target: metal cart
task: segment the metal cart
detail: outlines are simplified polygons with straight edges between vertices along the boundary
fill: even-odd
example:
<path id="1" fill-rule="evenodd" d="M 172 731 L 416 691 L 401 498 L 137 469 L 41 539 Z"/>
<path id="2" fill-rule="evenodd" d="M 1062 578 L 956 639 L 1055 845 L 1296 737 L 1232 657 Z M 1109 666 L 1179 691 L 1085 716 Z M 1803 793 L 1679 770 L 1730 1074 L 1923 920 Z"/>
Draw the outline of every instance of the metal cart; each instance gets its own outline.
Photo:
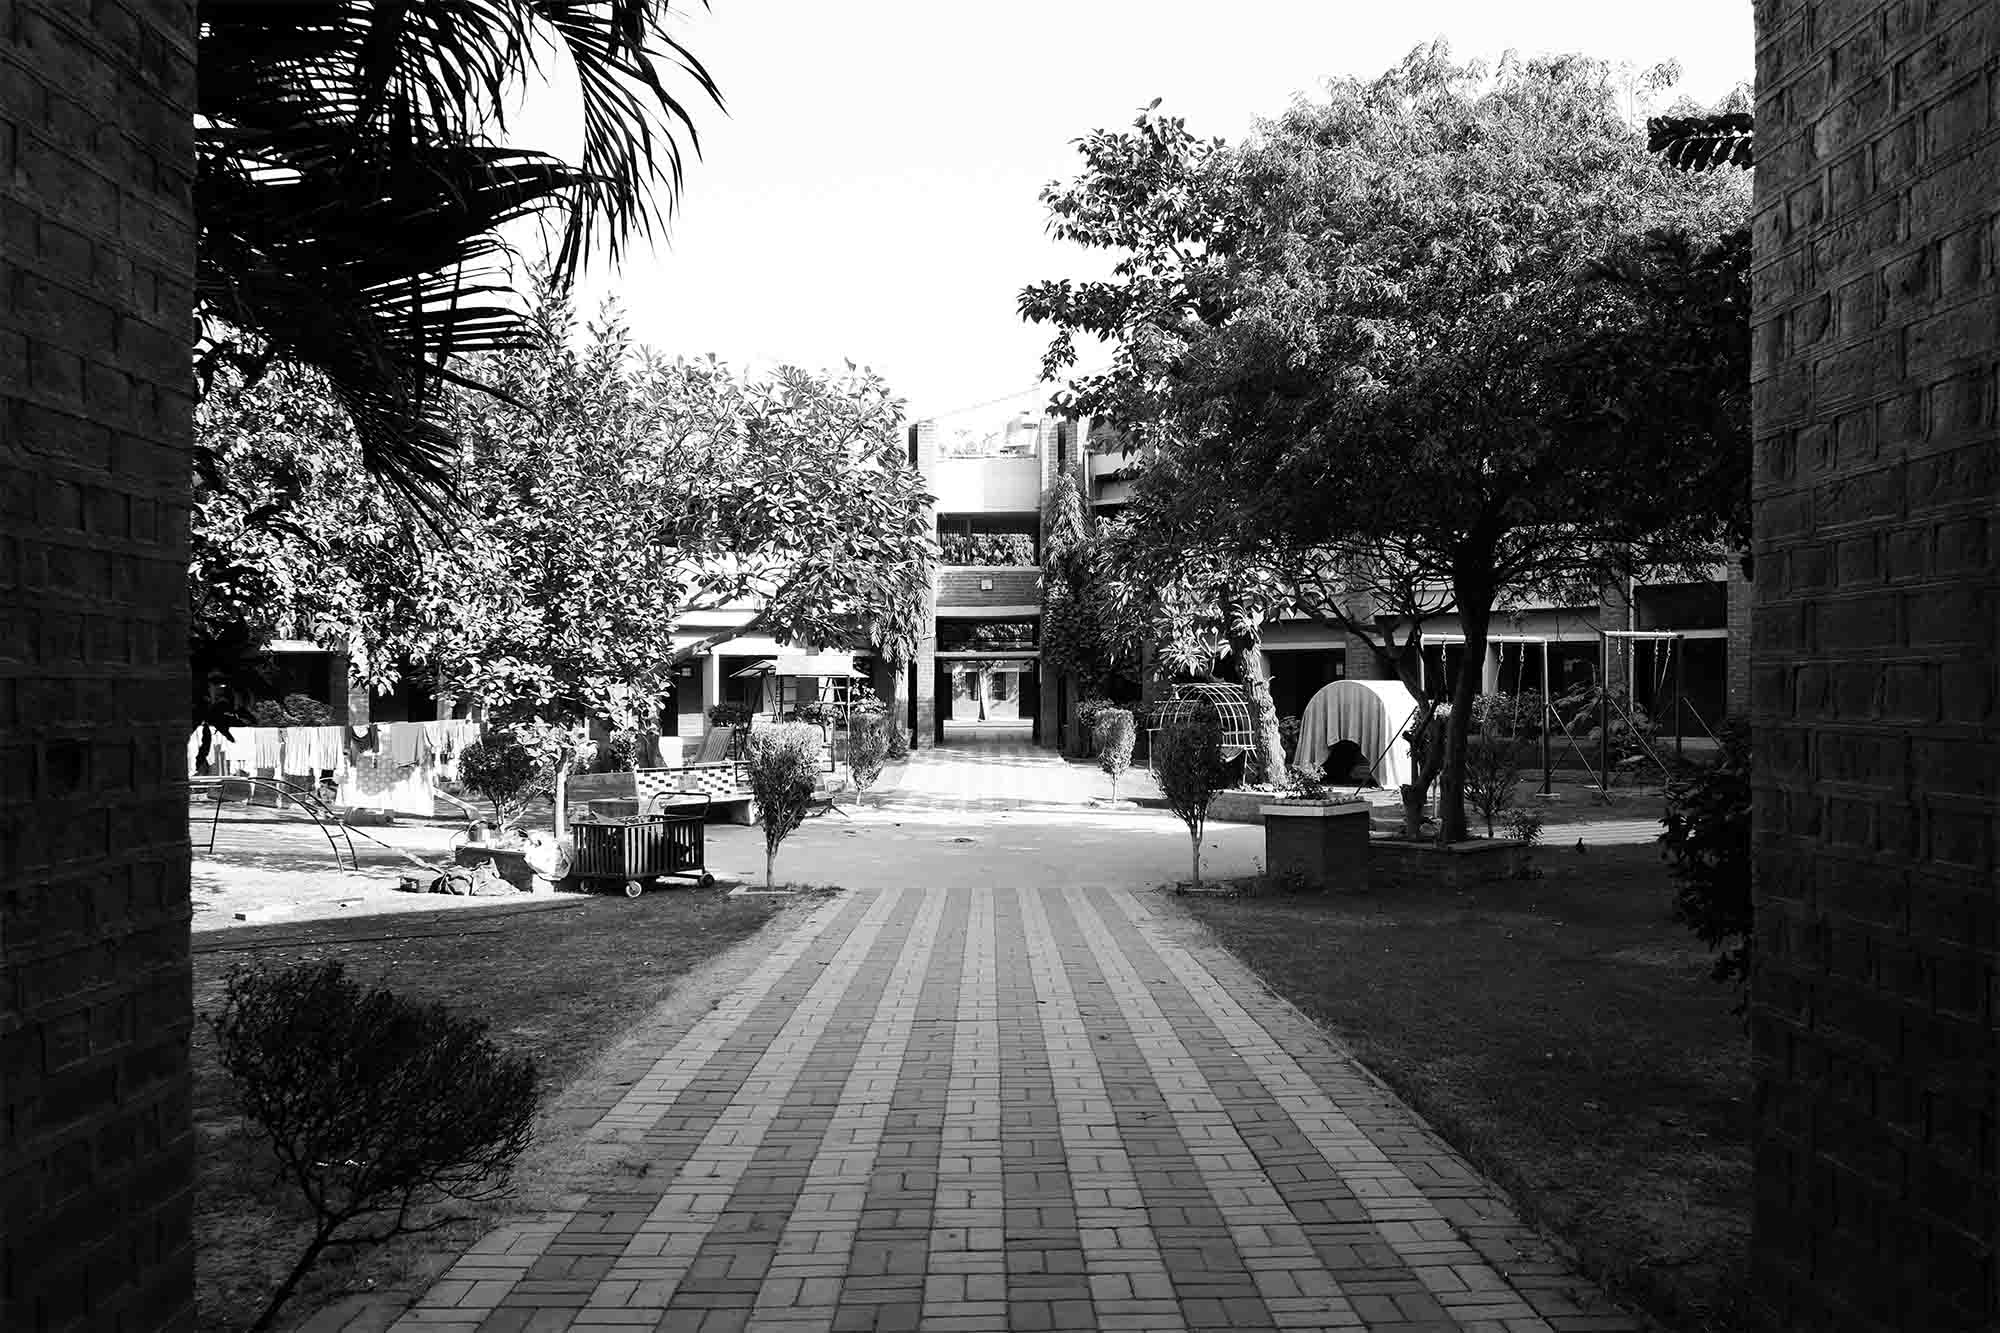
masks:
<path id="1" fill-rule="evenodd" d="M 667 876 L 694 877 L 703 888 L 716 882 L 705 866 L 705 820 L 710 800 L 706 794 L 675 794 L 653 799 L 649 813 L 620 818 L 572 822 L 568 827 L 573 849 L 571 875 L 581 881 L 623 881 L 627 898 L 638 898 L 649 884 Z"/>

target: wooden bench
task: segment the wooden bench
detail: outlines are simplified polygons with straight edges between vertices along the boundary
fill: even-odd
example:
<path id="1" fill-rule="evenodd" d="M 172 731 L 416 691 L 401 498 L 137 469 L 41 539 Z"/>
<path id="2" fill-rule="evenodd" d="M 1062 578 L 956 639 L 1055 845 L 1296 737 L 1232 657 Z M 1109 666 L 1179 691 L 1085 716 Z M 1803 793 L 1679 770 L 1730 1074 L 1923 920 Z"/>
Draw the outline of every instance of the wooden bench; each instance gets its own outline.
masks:
<path id="1" fill-rule="evenodd" d="M 645 768 L 626 772 L 571 775 L 558 791 L 556 816 L 558 828 L 567 827 L 570 806 L 586 802 L 623 801 L 636 803 L 632 813 L 647 813 L 656 803 L 677 793 L 705 794 L 710 798 L 708 821 L 748 825 L 754 822 L 753 799 L 748 789 L 747 772 L 742 764 L 727 761 L 691 764 L 672 768 Z"/>

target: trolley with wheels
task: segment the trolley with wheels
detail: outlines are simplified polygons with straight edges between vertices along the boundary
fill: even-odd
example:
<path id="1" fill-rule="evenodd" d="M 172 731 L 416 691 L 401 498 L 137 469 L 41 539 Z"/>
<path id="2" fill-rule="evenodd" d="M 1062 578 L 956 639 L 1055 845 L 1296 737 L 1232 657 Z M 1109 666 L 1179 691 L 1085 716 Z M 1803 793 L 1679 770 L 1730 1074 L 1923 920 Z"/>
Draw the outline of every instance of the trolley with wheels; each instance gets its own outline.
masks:
<path id="1" fill-rule="evenodd" d="M 570 875 L 587 887 L 607 882 L 620 883 L 627 898 L 637 898 L 649 887 L 668 877 L 689 877 L 705 888 L 716 882 L 705 866 L 705 821 L 710 800 L 706 794 L 676 794 L 649 801 L 650 811 L 636 815 L 573 821 L 569 828 L 572 852 Z"/>

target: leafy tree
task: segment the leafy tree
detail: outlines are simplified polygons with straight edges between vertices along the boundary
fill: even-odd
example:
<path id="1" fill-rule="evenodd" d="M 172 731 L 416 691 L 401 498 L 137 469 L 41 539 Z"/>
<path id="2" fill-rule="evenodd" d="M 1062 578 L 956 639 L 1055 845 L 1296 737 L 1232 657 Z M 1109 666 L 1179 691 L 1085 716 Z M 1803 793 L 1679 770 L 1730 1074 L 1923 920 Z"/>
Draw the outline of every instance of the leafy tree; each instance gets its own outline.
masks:
<path id="1" fill-rule="evenodd" d="M 1201 890 L 1201 841 L 1210 804 L 1226 782 L 1220 747 L 1220 726 L 1213 713 L 1202 709 L 1177 716 L 1158 732 L 1152 762 L 1163 795 L 1170 809 L 1186 824 L 1191 838 L 1193 890 Z"/>
<path id="2" fill-rule="evenodd" d="M 1706 244 L 1746 214 L 1741 181 L 1676 172 L 1647 153 L 1610 68 L 1578 56 L 1505 62 L 1495 71 L 1453 64 L 1442 44 L 1419 50 L 1380 79 L 1330 81 L 1325 101 L 1301 102 L 1237 150 L 1193 140 L 1179 121 L 1144 113 L 1132 133 L 1087 138 L 1085 178 L 1052 201 L 1059 234 L 1123 254 L 1110 281 L 1029 289 L 1023 311 L 1059 325 L 1044 368 L 1058 374 L 1073 362 L 1072 329 L 1112 341 L 1114 364 L 1071 390 L 1081 405 L 1131 421 L 1176 468 L 1172 493 L 1197 499 L 1202 548 L 1271 567 L 1308 557 L 1348 593 L 1322 609 L 1404 674 L 1413 664 L 1410 613 L 1456 615 L 1470 662 L 1482 658 L 1493 613 L 1508 594 L 1593 592 L 1600 580 L 1634 564 L 1705 567 L 1721 545 L 1740 488 L 1689 483 L 1740 474 L 1748 462 L 1708 431 L 1676 427 L 1633 440 L 1607 405 L 1627 401 L 1626 368 L 1602 349 L 1654 316 L 1632 290 L 1588 274 L 1592 261 L 1666 227 Z M 1464 836 L 1463 769 L 1476 673 L 1456 680 L 1443 756 L 1440 837 Z"/>
<path id="3" fill-rule="evenodd" d="M 766 845 L 766 888 L 773 888 L 775 858 L 780 845 L 807 817 L 819 779 L 819 756 L 822 737 L 819 728 L 802 724 L 780 724 L 751 733 L 746 751 L 750 783 Z"/>
<path id="4" fill-rule="evenodd" d="M 520 740 L 505 732 L 497 732 L 469 746 L 460 755 L 458 769 L 460 781 L 469 791 L 493 804 L 496 827 L 504 830 L 518 823 L 530 801 L 544 790 L 543 766 Z"/>
<path id="5" fill-rule="evenodd" d="M 626 244 L 653 235 L 680 184 L 682 142 L 696 144 L 692 116 L 669 80 L 720 103 L 711 77 L 667 32 L 668 0 L 321 0 L 202 0 L 196 135 L 197 291 L 203 379 L 225 365 L 314 367 L 356 429 L 367 467 L 435 510 L 449 507 L 454 451 L 445 414 L 446 389 L 469 383 L 461 357 L 514 346 L 532 331 L 506 292 L 501 227 L 532 215 L 553 226 L 557 272 L 573 276 L 594 247 L 617 259 Z M 573 72 L 583 134 L 576 162 L 507 142 L 508 115 L 523 86 L 555 66 Z"/>
<path id="6" fill-rule="evenodd" d="M 450 674 L 475 698 L 518 697 L 557 711 L 644 714 L 669 687 L 674 666 L 743 634 L 770 634 L 782 642 L 837 643 L 864 625 L 882 641 L 906 641 L 925 604 L 937 553 L 925 493 L 898 440 L 902 407 L 878 375 L 852 367 L 836 376 L 783 367 L 768 379 L 749 379 L 712 359 L 664 361 L 632 347 L 613 309 L 592 325 L 585 350 L 571 350 L 575 317 L 561 291 L 548 289 L 539 308 L 536 346 L 494 361 L 490 376 L 528 411 L 490 397 L 461 395 L 458 428 L 467 450 L 466 488 L 476 505 L 485 561 L 461 586 L 466 637 Z M 690 614 L 754 605 L 749 617 L 694 640 L 675 643 L 675 629 Z"/>
<path id="7" fill-rule="evenodd" d="M 864 796 L 880 777 L 888 757 L 890 728 L 886 715 L 878 711 L 852 714 L 849 720 L 848 762 L 850 776 L 858 795 Z"/>
<path id="8" fill-rule="evenodd" d="M 336 961 L 283 968 L 238 968 L 230 974 L 223 1011 L 212 1020 L 219 1064 L 232 1078 L 243 1114 L 268 1137 L 283 1176 L 294 1184 L 314 1215 L 311 1240 L 253 1327 L 266 1330 L 327 1248 L 379 1243 L 398 1235 L 431 1231 L 463 1219 L 450 1216 L 419 1222 L 420 1211 L 445 1199 L 477 1200 L 505 1189 L 513 1163 L 528 1143 L 536 1104 L 537 1073 L 532 1060 L 508 1057 L 488 1040 L 485 1023 L 381 990 L 364 991 Z"/>
<path id="9" fill-rule="evenodd" d="M 1106 708 L 1096 714 L 1093 729 L 1094 746 L 1097 752 L 1099 768 L 1111 779 L 1113 801 L 1117 799 L 1118 780 L 1129 767 L 1136 736 L 1134 717 L 1128 709 Z"/>
<path id="10" fill-rule="evenodd" d="M 1667 802 L 1660 839 L 1678 885 L 1673 912 L 1717 955 L 1711 974 L 1716 981 L 1748 980 L 1754 941 L 1751 838 L 1752 806 L 1750 738 L 1748 728 L 1734 722 L 1724 727 L 1717 762 L 1671 778 L 1666 787 Z"/>
<path id="11" fill-rule="evenodd" d="M 1067 677 L 1074 697 L 1082 700 L 1100 695 L 1126 675 L 1140 654 L 1123 633 L 1121 615 L 1109 597 L 1098 528 L 1084 501 L 1075 476 L 1067 472 L 1058 476 L 1045 497 L 1040 653 L 1043 670 Z M 1087 746 L 1088 730 L 1079 731 L 1073 748 L 1081 754 Z"/>

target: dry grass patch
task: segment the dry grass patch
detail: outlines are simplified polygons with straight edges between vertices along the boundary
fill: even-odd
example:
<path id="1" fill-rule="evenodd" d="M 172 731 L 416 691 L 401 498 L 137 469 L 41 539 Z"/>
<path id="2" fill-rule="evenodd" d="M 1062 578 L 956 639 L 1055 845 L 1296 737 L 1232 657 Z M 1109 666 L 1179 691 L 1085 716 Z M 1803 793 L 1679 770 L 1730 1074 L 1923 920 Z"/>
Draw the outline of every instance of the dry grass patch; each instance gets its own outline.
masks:
<path id="1" fill-rule="evenodd" d="M 548 1149 L 574 1136 L 590 1113 L 566 1096 L 595 1063 L 695 970 L 757 933 L 787 904 L 689 889 L 650 893 L 641 898 L 566 896 L 537 902 L 241 929 L 197 936 L 195 962 L 194 1112 L 199 1145 L 196 1221 L 200 1324 L 206 1330 L 246 1328 L 305 1244 L 311 1216 L 274 1174 L 274 1159 L 258 1133 L 239 1116 L 204 1016 L 220 1009 L 225 978 L 233 965 L 339 959 L 354 979 L 483 1018 L 498 1046 L 536 1060 L 544 1088 L 538 1142 L 517 1178 L 516 1200 L 533 1198 L 558 1167 Z M 427 1258 L 463 1246 L 509 1205 L 501 1202 L 468 1211 L 474 1219 L 451 1231 L 329 1257 L 308 1280 L 281 1321 L 295 1324 L 343 1293 L 396 1288 L 418 1275 Z"/>

